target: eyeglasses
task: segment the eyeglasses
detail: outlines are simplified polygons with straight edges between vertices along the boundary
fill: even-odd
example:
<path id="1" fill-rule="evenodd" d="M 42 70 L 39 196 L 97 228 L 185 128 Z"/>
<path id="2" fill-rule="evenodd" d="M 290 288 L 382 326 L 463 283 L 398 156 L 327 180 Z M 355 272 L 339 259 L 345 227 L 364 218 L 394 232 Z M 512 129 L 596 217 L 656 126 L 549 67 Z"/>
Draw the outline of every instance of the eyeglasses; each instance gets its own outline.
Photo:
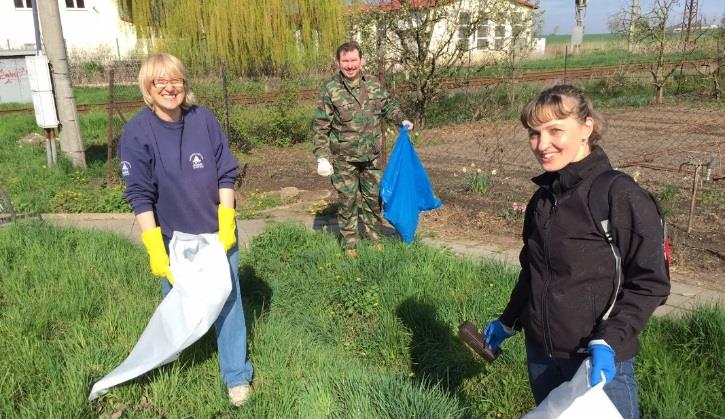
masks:
<path id="1" fill-rule="evenodd" d="M 167 86 L 168 85 L 179 88 L 179 87 L 183 87 L 185 85 L 185 81 L 186 80 L 177 78 L 173 79 L 165 79 L 159 78 L 161 79 L 155 79 L 152 81 L 153 85 L 157 88 L 163 88 Z"/>

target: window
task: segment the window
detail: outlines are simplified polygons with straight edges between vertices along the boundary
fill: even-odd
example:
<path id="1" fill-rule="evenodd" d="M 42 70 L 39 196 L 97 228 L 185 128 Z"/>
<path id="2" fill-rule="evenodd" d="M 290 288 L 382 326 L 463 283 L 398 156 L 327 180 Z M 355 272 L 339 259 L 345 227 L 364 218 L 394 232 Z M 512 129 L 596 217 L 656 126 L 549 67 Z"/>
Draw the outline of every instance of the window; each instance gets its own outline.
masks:
<path id="1" fill-rule="evenodd" d="M 489 49 L 490 47 L 490 38 L 492 30 L 489 21 L 489 17 L 486 15 L 484 15 L 481 20 L 482 24 L 478 26 L 476 33 L 476 48 L 480 50 Z"/>
<path id="2" fill-rule="evenodd" d="M 515 39 L 525 32 L 525 16 L 523 12 L 516 13 L 512 13 L 510 19 L 512 27 L 512 35 Z"/>
<path id="3" fill-rule="evenodd" d="M 498 24 L 495 26 L 494 43 L 494 48 L 499 51 L 504 49 L 505 40 L 506 36 L 506 26 L 503 24 Z"/>
<path id="4" fill-rule="evenodd" d="M 65 4 L 67 9 L 84 9 L 85 7 L 85 0 L 65 0 Z"/>
<path id="5" fill-rule="evenodd" d="M 471 36 L 470 17 L 470 13 L 460 13 L 459 18 L 458 43 L 458 48 L 467 51 L 470 47 L 469 39 Z"/>
<path id="6" fill-rule="evenodd" d="M 14 0 L 14 5 L 16 9 L 31 9 L 32 7 L 32 0 Z"/>

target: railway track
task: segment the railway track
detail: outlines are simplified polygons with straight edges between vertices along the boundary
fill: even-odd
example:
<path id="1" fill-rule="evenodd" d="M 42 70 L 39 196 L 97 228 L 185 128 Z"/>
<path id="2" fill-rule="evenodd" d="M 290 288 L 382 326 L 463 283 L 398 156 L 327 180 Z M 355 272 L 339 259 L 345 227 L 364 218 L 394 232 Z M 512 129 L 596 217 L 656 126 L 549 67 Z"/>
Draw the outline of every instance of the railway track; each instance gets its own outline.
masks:
<path id="1" fill-rule="evenodd" d="M 574 69 L 551 71 L 532 72 L 519 75 L 515 80 L 526 82 L 555 80 L 559 79 L 563 80 L 601 77 L 616 74 L 628 74 L 648 71 L 651 64 L 631 64 L 622 66 L 613 66 L 579 69 Z M 443 88 L 466 88 L 485 87 L 497 84 L 505 80 L 504 78 L 492 76 L 487 77 L 457 78 L 446 79 L 442 83 Z M 239 94 L 230 96 L 229 101 L 233 104 L 243 104 L 250 105 L 271 103 L 277 100 L 281 94 L 274 92 L 258 95 L 247 95 Z M 113 103 L 114 109 L 124 110 L 144 107 L 145 103 L 141 100 L 134 100 L 130 101 L 117 101 Z M 92 110 L 109 109 L 109 103 L 77 104 L 77 112 L 87 112 Z M 298 96 L 300 100 L 311 100 L 316 98 L 320 89 L 306 89 L 299 91 Z M 15 109 L 0 109 L 0 116 L 14 114 L 34 113 L 32 108 L 19 108 Z M 397 85 L 398 90 L 413 89 L 413 83 L 401 83 Z M 689 67 L 700 65 L 703 61 L 691 61 L 684 64 Z M 679 67 L 679 63 L 665 64 L 666 68 Z M 714 65 L 714 61 L 709 64 Z"/>

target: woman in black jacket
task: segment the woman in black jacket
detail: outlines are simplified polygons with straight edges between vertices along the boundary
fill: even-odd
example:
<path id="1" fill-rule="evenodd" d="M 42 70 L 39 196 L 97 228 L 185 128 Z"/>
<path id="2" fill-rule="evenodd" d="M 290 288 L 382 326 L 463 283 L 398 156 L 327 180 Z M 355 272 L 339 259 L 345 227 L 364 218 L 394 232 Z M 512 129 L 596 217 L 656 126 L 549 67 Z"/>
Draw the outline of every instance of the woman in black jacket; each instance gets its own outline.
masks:
<path id="1" fill-rule="evenodd" d="M 579 89 L 570 85 L 557 85 L 542 92 L 523 109 L 521 123 L 528 129 L 530 148 L 545 172 L 532 180 L 540 187 L 527 205 L 523 231 L 524 246 L 520 254 L 521 272 L 508 304 L 500 318 L 489 323 L 484 330 L 485 343 L 494 350 L 517 330 L 524 330 L 530 384 L 536 403 L 540 404 L 552 389 L 571 379 L 587 355 L 592 357 L 591 385 L 597 384 L 603 377 L 605 390 L 624 418 L 639 418 L 637 387 L 634 375 L 634 357 L 639 351 L 638 335 L 657 306 L 663 303 L 669 293 L 669 280 L 664 261 L 662 224 L 656 205 L 648 193 L 626 176 L 613 183 L 610 195 L 610 219 L 614 241 L 621 254 L 622 281 L 617 285 L 614 256 L 610 246 L 598 231 L 588 206 L 588 195 L 593 181 L 598 175 L 613 170 L 607 156 L 597 143 L 601 139 L 603 121 Z"/>

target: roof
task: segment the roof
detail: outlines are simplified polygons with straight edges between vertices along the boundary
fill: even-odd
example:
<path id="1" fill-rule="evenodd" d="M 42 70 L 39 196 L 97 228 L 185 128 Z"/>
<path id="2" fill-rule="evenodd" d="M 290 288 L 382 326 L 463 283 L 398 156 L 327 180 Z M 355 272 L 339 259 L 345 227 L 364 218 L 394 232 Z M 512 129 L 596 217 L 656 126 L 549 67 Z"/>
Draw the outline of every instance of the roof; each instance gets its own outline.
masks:
<path id="1" fill-rule="evenodd" d="M 401 7 L 401 0 L 382 0 L 377 3 L 370 3 L 359 6 L 355 9 L 364 11 L 373 10 L 381 10 L 386 11 L 399 10 Z M 440 3 L 450 3 L 456 0 L 409 0 L 411 6 L 415 8 L 422 8 L 433 7 Z M 526 0 L 509 0 L 521 6 L 527 7 L 531 9 L 538 9 L 539 5 Z"/>

